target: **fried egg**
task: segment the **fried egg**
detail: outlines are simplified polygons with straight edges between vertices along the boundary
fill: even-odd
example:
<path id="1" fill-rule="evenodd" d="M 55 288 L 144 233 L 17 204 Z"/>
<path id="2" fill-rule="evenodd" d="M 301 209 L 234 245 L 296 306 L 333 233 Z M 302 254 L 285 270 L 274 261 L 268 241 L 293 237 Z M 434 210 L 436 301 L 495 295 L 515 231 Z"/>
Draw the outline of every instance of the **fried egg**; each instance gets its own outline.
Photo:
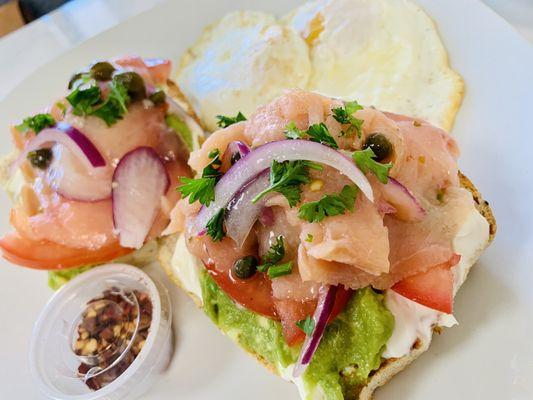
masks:
<path id="1" fill-rule="evenodd" d="M 270 101 L 281 93 L 286 88 L 305 88 L 311 73 L 311 64 L 307 45 L 300 35 L 290 27 L 282 25 L 271 15 L 259 12 L 236 12 L 227 15 L 205 30 L 195 45 L 189 49 L 182 59 L 177 74 L 177 82 L 208 129 L 216 130 L 216 115 L 235 115 L 239 110 L 246 115 L 251 114 L 259 105 Z"/>
<path id="2" fill-rule="evenodd" d="M 297 30 L 309 45 L 312 71 L 307 89 L 327 95 L 350 100 L 357 99 L 362 105 L 373 105 L 379 109 L 420 118 L 447 130 L 451 128 L 463 95 L 463 83 L 461 77 L 450 68 L 446 51 L 433 21 L 420 7 L 407 0 L 320 0 L 303 5 L 285 18 L 287 24 Z"/>
<path id="3" fill-rule="evenodd" d="M 205 30 L 199 39 L 183 57 L 176 78 L 180 86 L 209 130 L 216 130 L 216 115 L 234 116 L 240 111 L 248 115 L 260 105 L 267 103 L 287 89 L 300 88 L 347 100 L 357 100 L 360 104 L 425 120 L 450 131 L 463 94 L 462 78 L 449 66 L 447 54 L 434 23 L 424 11 L 409 0 L 318 0 L 303 5 L 279 20 L 269 14 L 257 12 L 238 12 L 229 14 Z"/>

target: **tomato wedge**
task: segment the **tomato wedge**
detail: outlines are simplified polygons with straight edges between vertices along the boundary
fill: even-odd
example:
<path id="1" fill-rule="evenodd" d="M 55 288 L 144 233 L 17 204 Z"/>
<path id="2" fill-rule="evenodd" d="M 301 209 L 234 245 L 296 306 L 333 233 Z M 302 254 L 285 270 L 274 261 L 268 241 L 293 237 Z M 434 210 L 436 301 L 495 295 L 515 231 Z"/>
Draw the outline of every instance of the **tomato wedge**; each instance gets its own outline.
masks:
<path id="1" fill-rule="evenodd" d="M 244 281 L 240 281 L 231 277 L 230 271 L 224 272 L 217 270 L 213 264 L 209 263 L 204 263 L 205 267 L 210 273 L 212 277 L 222 290 L 235 301 L 247 309 L 271 318 L 278 319 L 277 316 L 272 296 L 270 280 L 263 274 L 257 274 L 253 277 Z"/>
<path id="2" fill-rule="evenodd" d="M 433 309 L 449 314 L 453 313 L 453 287 L 454 279 L 451 267 L 459 262 L 460 256 L 455 254 L 447 263 L 438 265 L 425 272 L 407 278 L 395 284 L 392 289 L 401 295 L 413 301 Z"/>
<path id="3" fill-rule="evenodd" d="M 310 301 L 304 302 L 293 300 L 287 300 L 275 300 L 277 314 L 281 322 L 285 339 L 288 345 L 292 346 L 305 340 L 305 333 L 295 324 L 299 321 L 314 314 L 316 307 L 316 301 Z M 352 290 L 346 289 L 341 284 L 338 288 L 333 309 L 328 321 L 330 323 L 343 311 L 353 292 Z"/>
<path id="4" fill-rule="evenodd" d="M 34 241 L 23 237 L 15 232 L 11 232 L 0 239 L 0 248 L 5 259 L 15 264 L 34 269 L 50 270 L 54 270 L 67 268 L 110 261 L 127 254 L 133 251 L 133 249 L 127 249 L 122 247 L 116 243 L 97 250 L 81 249 L 71 248 L 49 241 Z"/>

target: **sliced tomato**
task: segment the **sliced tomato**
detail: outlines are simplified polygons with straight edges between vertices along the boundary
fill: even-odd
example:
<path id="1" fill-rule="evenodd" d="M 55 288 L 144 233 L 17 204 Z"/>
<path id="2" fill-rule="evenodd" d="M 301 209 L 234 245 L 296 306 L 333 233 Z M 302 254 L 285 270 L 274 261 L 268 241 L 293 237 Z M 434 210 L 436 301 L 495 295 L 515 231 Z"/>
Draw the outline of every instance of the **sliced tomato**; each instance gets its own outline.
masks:
<path id="1" fill-rule="evenodd" d="M 425 272 L 409 277 L 395 284 L 392 289 L 401 295 L 411 300 L 428 307 L 449 314 L 453 313 L 453 287 L 454 279 L 451 267 L 459 262 L 460 256 L 456 255 L 447 263 L 438 265 Z"/>
<path id="2" fill-rule="evenodd" d="M 215 281 L 222 290 L 235 301 L 247 309 L 271 318 L 277 318 L 271 291 L 271 287 L 270 280 L 263 274 L 257 274 L 252 278 L 242 281 L 232 278 L 229 271 L 223 272 L 216 269 L 213 264 L 203 263 Z"/>
<path id="3" fill-rule="evenodd" d="M 292 346 L 305 340 L 305 334 L 295 323 L 309 316 L 314 314 L 316 306 L 316 301 L 310 301 L 304 302 L 293 300 L 275 300 L 276 311 L 282 325 L 284 337 L 288 345 Z M 335 301 L 332 312 L 327 323 L 330 323 L 343 311 L 353 292 L 343 286 L 339 286 L 336 295 Z"/>
<path id="4" fill-rule="evenodd" d="M 34 241 L 23 237 L 15 232 L 11 232 L 0 239 L 0 248 L 5 259 L 15 264 L 30 268 L 48 270 L 54 270 L 67 268 L 110 261 L 127 254 L 134 250 L 121 247 L 117 242 L 97 250 L 81 249 L 71 248 L 49 241 Z"/>

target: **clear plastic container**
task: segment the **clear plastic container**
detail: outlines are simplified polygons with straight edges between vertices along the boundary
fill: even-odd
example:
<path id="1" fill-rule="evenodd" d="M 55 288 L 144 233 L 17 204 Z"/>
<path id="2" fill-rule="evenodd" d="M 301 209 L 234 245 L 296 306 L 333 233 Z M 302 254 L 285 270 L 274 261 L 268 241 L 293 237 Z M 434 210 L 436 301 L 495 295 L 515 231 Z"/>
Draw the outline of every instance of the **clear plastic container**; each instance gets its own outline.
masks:
<path id="1" fill-rule="evenodd" d="M 41 391 L 51 399 L 71 400 L 90 400 L 101 399 L 112 400 L 137 397 L 143 394 L 167 366 L 173 351 L 172 344 L 171 324 L 172 316 L 170 299 L 167 290 L 160 284 L 152 280 L 140 269 L 124 264 L 110 264 L 94 268 L 76 277 L 57 292 L 46 305 L 34 326 L 30 347 L 30 370 Z M 80 338 L 80 322 L 85 321 L 84 317 L 99 307 L 103 307 L 116 317 L 127 314 L 121 313 L 126 302 L 138 312 L 120 325 L 126 327 L 121 334 L 111 339 L 112 344 L 106 348 L 107 354 L 99 350 L 89 353 L 81 354 L 76 345 Z M 152 307 L 152 317 L 144 344 L 132 363 L 116 378 L 97 390 L 91 389 L 86 382 L 101 374 L 119 371 L 118 366 L 120 362 L 132 357 L 132 346 L 140 340 L 139 332 L 142 327 L 141 314 L 135 293 L 146 293 L 149 297 Z M 99 357 L 107 357 L 111 352 L 113 363 L 105 369 L 98 364 Z M 111 291 L 113 296 L 121 301 L 95 300 L 102 297 L 104 291 Z M 80 374 L 79 368 L 82 363 L 92 367 Z"/>

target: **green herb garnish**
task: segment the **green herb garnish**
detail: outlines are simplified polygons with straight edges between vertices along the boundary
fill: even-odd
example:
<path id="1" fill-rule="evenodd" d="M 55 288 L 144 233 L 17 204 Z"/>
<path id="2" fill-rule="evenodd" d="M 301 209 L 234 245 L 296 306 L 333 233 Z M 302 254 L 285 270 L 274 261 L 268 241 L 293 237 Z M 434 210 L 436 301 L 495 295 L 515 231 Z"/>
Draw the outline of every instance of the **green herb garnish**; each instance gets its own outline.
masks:
<path id="1" fill-rule="evenodd" d="M 91 87 L 83 89 L 79 87 L 75 88 L 66 98 L 73 108 L 73 114 L 80 116 L 89 115 L 93 113 L 95 108 L 101 101 L 101 92 L 99 86 L 91 86 Z"/>
<path id="2" fill-rule="evenodd" d="M 339 148 L 335 140 L 324 123 L 314 124 L 309 127 L 307 131 L 303 131 L 297 128 L 294 122 L 291 122 L 285 126 L 285 135 L 287 139 L 303 139 L 308 136 L 310 140 L 316 142 L 326 145 L 335 149 Z"/>
<path id="3" fill-rule="evenodd" d="M 287 139 L 301 139 L 305 137 L 306 133 L 306 132 L 301 130 L 297 128 L 294 122 L 291 122 L 285 126 L 285 135 Z"/>
<path id="4" fill-rule="evenodd" d="M 235 117 L 231 117 L 220 115 L 215 116 L 218 120 L 217 125 L 222 128 L 225 128 L 234 124 L 238 122 L 245 121 L 246 117 L 239 111 L 237 115 Z"/>
<path id="5" fill-rule="evenodd" d="M 276 242 L 273 244 L 271 246 L 267 253 L 261 257 L 261 265 L 259 265 L 257 269 L 261 272 L 264 272 L 272 266 L 278 263 L 282 260 L 285 255 L 284 239 L 281 235 L 276 238 Z"/>
<path id="6" fill-rule="evenodd" d="M 342 132 L 343 135 L 351 135 L 355 131 L 360 139 L 362 135 L 362 125 L 364 121 L 355 117 L 353 114 L 357 111 L 364 108 L 360 105 L 359 105 L 357 101 L 345 102 L 344 107 L 333 108 L 332 110 L 334 118 L 340 123 L 345 125 L 347 124 L 350 126 L 346 132 Z"/>
<path id="7" fill-rule="evenodd" d="M 312 333 L 315 327 L 315 323 L 314 319 L 310 316 L 307 316 L 306 318 L 297 322 L 296 321 L 296 326 L 302 330 L 306 335 L 307 336 L 311 336 Z"/>
<path id="8" fill-rule="evenodd" d="M 219 150 L 215 149 L 208 154 L 211 160 L 207 166 L 203 170 L 202 177 L 196 179 L 184 177 L 180 177 L 181 184 L 178 189 L 184 199 L 189 195 L 189 204 L 198 201 L 207 207 L 215 198 L 215 186 L 222 174 L 219 170 L 222 163 Z"/>
<path id="9" fill-rule="evenodd" d="M 268 272 L 267 273 L 270 278 L 273 279 L 286 275 L 291 274 L 292 270 L 292 261 L 289 261 L 289 262 L 282 264 L 271 266 L 268 268 Z"/>
<path id="10" fill-rule="evenodd" d="M 312 202 L 306 203 L 300 207 L 298 217 L 309 222 L 321 222 L 326 217 L 344 214 L 346 210 L 353 211 L 356 197 L 359 189 L 354 185 L 345 185 L 339 194 L 331 195 L 324 195 L 320 200 Z"/>
<path id="11" fill-rule="evenodd" d="M 37 134 L 45 128 L 53 126 L 56 122 L 52 115 L 47 113 L 41 113 L 30 117 L 24 118 L 23 122 L 15 127 L 20 132 L 26 132 L 29 130 L 33 130 Z"/>
<path id="12" fill-rule="evenodd" d="M 171 129 L 175 131 L 177 135 L 181 138 L 186 145 L 189 151 L 194 150 L 194 143 L 193 136 L 191 131 L 185 122 L 181 120 L 177 114 L 171 113 L 165 116 L 165 122 Z"/>
<path id="13" fill-rule="evenodd" d="M 293 207 L 300 201 L 302 189 L 300 185 L 309 183 L 310 179 L 309 174 L 309 169 L 321 170 L 324 168 L 319 164 L 308 161 L 302 160 L 278 162 L 274 160 L 271 165 L 270 172 L 270 185 L 253 199 L 252 202 L 255 203 L 267 194 L 271 192 L 277 192 L 285 196 L 289 203 L 290 207 Z"/>
<path id="14" fill-rule="evenodd" d="M 374 159 L 376 156 L 372 149 L 368 147 L 364 150 L 355 151 L 352 156 L 358 168 L 365 174 L 371 172 L 376 176 L 381 183 L 386 184 L 388 181 L 388 171 L 392 168 L 393 164 L 391 163 L 383 164 L 376 161 Z"/>
<path id="15" fill-rule="evenodd" d="M 225 235 L 223 224 L 224 219 L 225 215 L 225 208 L 221 208 L 208 222 L 206 226 L 207 230 L 207 234 L 211 237 L 213 241 L 221 241 Z"/>
<path id="16" fill-rule="evenodd" d="M 312 242 L 314 237 L 313 236 L 313 235 L 308 233 L 305 239 L 305 241 L 310 243 Z"/>

